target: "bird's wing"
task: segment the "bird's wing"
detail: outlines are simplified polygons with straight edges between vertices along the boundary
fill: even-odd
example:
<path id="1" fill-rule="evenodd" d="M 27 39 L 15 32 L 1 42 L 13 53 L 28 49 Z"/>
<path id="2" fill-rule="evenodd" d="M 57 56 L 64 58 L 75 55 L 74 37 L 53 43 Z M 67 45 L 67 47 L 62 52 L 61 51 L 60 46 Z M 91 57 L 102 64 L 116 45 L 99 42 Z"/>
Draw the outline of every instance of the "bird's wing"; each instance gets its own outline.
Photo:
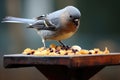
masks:
<path id="1" fill-rule="evenodd" d="M 44 20 L 46 17 L 46 15 L 42 15 L 35 18 L 38 20 Z"/>
<path id="2" fill-rule="evenodd" d="M 43 20 L 41 19 L 40 18 L 37 22 L 36 20 L 36 23 L 33 24 L 28 27 L 29 28 L 34 28 L 38 30 L 48 30 L 55 31 L 56 30 L 56 26 L 50 21 L 48 19 L 44 18 Z"/>

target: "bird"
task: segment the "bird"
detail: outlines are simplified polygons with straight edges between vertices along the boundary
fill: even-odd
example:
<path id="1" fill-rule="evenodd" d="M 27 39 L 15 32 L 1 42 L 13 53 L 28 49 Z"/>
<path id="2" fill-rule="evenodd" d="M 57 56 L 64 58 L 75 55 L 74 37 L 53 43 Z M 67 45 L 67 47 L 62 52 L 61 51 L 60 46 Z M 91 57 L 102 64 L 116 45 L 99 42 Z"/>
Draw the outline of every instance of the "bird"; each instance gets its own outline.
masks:
<path id="1" fill-rule="evenodd" d="M 21 18 L 16 17 L 8 16 L 4 18 L 3 17 L 2 23 L 21 23 L 28 24 L 27 28 L 32 28 L 36 30 L 38 34 L 39 35 L 40 35 L 42 40 L 43 46 L 44 47 L 46 47 L 45 41 L 48 40 L 54 40 L 58 42 L 63 46 L 67 46 L 61 41 L 69 38 L 78 30 L 78 29 L 80 25 L 80 21 L 81 13 L 79 9 L 73 6 L 67 6 L 59 10 L 52 12 L 51 13 L 39 16 L 33 19 Z"/>

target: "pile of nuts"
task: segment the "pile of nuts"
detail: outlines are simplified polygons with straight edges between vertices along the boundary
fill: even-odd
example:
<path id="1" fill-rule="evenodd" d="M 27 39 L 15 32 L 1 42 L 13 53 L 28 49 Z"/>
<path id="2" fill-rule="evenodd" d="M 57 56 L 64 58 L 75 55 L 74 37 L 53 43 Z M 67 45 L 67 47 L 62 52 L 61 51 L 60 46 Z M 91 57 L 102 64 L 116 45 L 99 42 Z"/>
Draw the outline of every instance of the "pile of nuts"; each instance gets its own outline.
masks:
<path id="1" fill-rule="evenodd" d="M 106 46 L 104 51 L 102 51 L 98 48 L 95 48 L 91 50 L 81 49 L 81 47 L 77 45 L 71 46 L 73 47 L 65 46 L 56 46 L 55 44 L 51 44 L 49 48 L 45 48 L 43 47 L 39 48 L 36 50 L 28 48 L 26 48 L 23 52 L 23 54 L 28 55 L 43 56 L 56 56 L 67 55 L 71 55 L 69 56 L 73 55 L 71 56 L 76 55 L 86 55 L 101 54 L 109 54 L 109 51 Z"/>

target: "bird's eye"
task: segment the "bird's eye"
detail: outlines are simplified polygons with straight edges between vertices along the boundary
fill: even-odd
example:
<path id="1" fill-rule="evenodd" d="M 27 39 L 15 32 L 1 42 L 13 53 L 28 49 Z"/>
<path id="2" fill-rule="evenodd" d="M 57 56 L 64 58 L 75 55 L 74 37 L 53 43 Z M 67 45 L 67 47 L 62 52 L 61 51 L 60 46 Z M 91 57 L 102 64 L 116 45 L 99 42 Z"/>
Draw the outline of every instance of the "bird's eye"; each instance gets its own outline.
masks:
<path id="1" fill-rule="evenodd" d="M 71 18 L 72 18 L 71 14 L 70 17 Z"/>

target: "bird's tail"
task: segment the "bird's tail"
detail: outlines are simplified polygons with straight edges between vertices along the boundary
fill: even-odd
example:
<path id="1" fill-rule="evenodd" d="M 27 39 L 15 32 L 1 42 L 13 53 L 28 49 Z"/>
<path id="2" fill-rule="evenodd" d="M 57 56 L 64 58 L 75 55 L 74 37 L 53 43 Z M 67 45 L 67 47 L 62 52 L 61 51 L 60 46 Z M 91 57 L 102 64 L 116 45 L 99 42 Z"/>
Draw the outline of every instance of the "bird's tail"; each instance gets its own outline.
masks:
<path id="1" fill-rule="evenodd" d="M 31 25 L 32 24 L 37 20 L 33 19 L 30 19 L 20 18 L 8 16 L 9 17 L 5 17 L 2 22 L 3 23 L 7 22 L 10 23 L 23 23 Z"/>

